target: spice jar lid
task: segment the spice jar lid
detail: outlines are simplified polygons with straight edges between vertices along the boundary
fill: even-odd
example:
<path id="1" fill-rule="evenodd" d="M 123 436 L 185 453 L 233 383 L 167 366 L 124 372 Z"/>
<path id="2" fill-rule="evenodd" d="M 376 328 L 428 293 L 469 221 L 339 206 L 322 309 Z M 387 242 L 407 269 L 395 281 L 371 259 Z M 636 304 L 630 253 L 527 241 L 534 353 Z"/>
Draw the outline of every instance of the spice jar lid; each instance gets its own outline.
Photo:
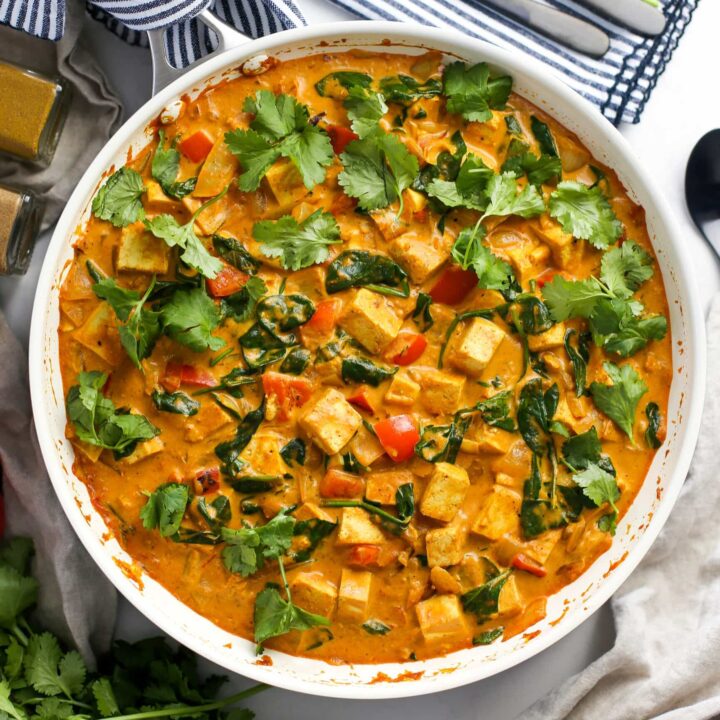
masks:
<path id="1" fill-rule="evenodd" d="M 0 274 L 23 274 L 27 270 L 39 230 L 44 208 L 42 203 L 32 192 L 0 184 Z"/>

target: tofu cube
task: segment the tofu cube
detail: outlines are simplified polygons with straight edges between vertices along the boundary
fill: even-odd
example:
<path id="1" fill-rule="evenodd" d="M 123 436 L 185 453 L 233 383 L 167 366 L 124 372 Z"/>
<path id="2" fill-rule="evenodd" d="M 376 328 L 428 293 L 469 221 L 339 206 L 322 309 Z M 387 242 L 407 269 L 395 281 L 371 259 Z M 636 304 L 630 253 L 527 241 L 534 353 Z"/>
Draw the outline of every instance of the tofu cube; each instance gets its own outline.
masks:
<path id="1" fill-rule="evenodd" d="M 482 453 L 505 455 L 515 441 L 515 436 L 511 433 L 502 429 L 489 426 L 483 426 L 478 434 L 475 438 L 478 444 L 479 451 Z"/>
<path id="2" fill-rule="evenodd" d="M 465 499 L 470 483 L 467 471 L 462 467 L 448 463 L 440 462 L 435 465 L 435 469 L 430 479 L 423 496 L 420 509 L 423 514 L 437 520 L 448 522 L 454 518 Z"/>
<path id="3" fill-rule="evenodd" d="M 412 472 L 408 470 L 391 470 L 387 471 L 371 473 L 367 478 L 366 482 L 365 497 L 368 501 L 378 503 L 382 505 L 396 505 L 396 493 L 399 487 L 405 484 L 414 483 L 414 476 Z"/>
<path id="4" fill-rule="evenodd" d="M 554 325 L 548 330 L 542 333 L 533 335 L 527 335 L 528 345 L 529 349 L 534 352 L 539 352 L 556 348 L 563 347 L 566 327 L 564 323 L 561 322 Z"/>
<path id="5" fill-rule="evenodd" d="M 248 463 L 254 472 L 265 475 L 281 476 L 288 471 L 288 467 L 280 454 L 281 449 L 286 441 L 273 434 L 257 434 L 252 437 L 249 444 L 242 452 L 240 457 Z"/>
<path id="6" fill-rule="evenodd" d="M 103 448 L 77 439 L 73 437 L 72 442 L 73 446 L 92 462 L 97 462 L 103 451 Z"/>
<path id="7" fill-rule="evenodd" d="M 420 398 L 424 408 L 432 414 L 452 414 L 460 408 L 465 382 L 465 376 L 454 373 L 434 369 L 418 372 L 418 377 L 422 390 Z"/>
<path id="8" fill-rule="evenodd" d="M 398 213 L 391 207 L 371 212 L 371 216 L 378 230 L 384 239 L 389 242 L 406 232 L 408 228 L 408 224 L 398 217 Z"/>
<path id="9" fill-rule="evenodd" d="M 200 442 L 212 435 L 233 422 L 232 417 L 214 402 L 203 402 L 197 415 L 193 416 L 190 420 L 184 423 L 185 432 L 184 437 L 187 442 Z"/>
<path id="10" fill-rule="evenodd" d="M 155 237 L 140 223 L 135 223 L 126 227 L 122 231 L 116 262 L 117 272 L 130 271 L 153 274 L 163 274 L 168 271 L 169 265 L 170 249 L 164 240 Z"/>
<path id="11" fill-rule="evenodd" d="M 443 265 L 449 259 L 449 251 L 445 249 L 437 249 L 429 240 L 419 239 L 415 233 L 411 232 L 399 236 L 389 245 L 388 250 L 392 258 L 396 260 L 407 272 L 413 282 L 418 284 L 423 282 Z"/>
<path id="12" fill-rule="evenodd" d="M 578 417 L 572 412 L 565 397 L 561 397 L 558 403 L 558 407 L 554 416 L 554 420 L 560 422 L 573 430 L 576 434 L 580 434 L 589 430 L 593 423 L 593 418 L 586 415 Z"/>
<path id="13" fill-rule="evenodd" d="M 340 451 L 352 438 L 362 423 L 362 419 L 360 415 L 346 400 L 342 393 L 333 388 L 327 388 L 323 393 L 312 399 L 304 406 L 298 419 L 299 425 L 316 444 L 326 453 L 332 455 Z"/>
<path id="14" fill-rule="evenodd" d="M 336 541 L 336 545 L 367 544 L 381 544 L 386 540 L 380 528 L 372 522 L 369 514 L 363 508 L 348 507 L 343 509 Z"/>
<path id="15" fill-rule="evenodd" d="M 505 582 L 500 592 L 498 599 L 498 615 L 511 616 L 519 614 L 523 608 L 523 604 L 514 575 L 510 575 Z"/>
<path id="16" fill-rule="evenodd" d="M 470 631 L 463 612 L 461 603 L 457 595 L 442 594 L 434 596 L 417 604 L 416 612 L 421 631 L 427 644 L 439 644 L 443 643 L 454 644 L 469 641 Z"/>
<path id="17" fill-rule="evenodd" d="M 153 455 L 160 453 L 164 448 L 164 443 L 159 435 L 149 440 L 141 442 L 139 442 L 133 452 L 120 461 L 128 465 L 133 465 Z"/>
<path id="18" fill-rule="evenodd" d="M 288 159 L 283 159 L 274 163 L 267 171 L 265 178 L 278 205 L 278 213 L 289 213 L 308 193 L 299 172 L 294 164 Z"/>
<path id="19" fill-rule="evenodd" d="M 229 206 L 226 196 L 206 208 L 200 213 L 196 219 L 194 228 L 196 233 L 200 235 L 211 235 L 217 232 L 223 225 L 227 217 Z M 196 212 L 203 202 L 195 197 L 186 196 L 182 199 L 181 203 L 192 213 Z"/>
<path id="20" fill-rule="evenodd" d="M 446 567 L 460 563 L 463 555 L 464 533 L 461 527 L 457 525 L 453 525 L 429 530 L 426 535 L 426 551 L 429 568 L 437 566 Z"/>
<path id="21" fill-rule="evenodd" d="M 309 612 L 321 615 L 328 618 L 333 614 L 337 600 L 338 592 L 336 585 L 325 578 L 321 572 L 304 572 L 295 576 L 290 583 L 292 594 L 293 602 Z"/>
<path id="22" fill-rule="evenodd" d="M 153 180 L 146 180 L 146 198 L 147 202 L 160 209 L 167 210 L 171 209 L 174 205 L 176 201 L 165 194 L 165 193 L 159 183 Z"/>
<path id="23" fill-rule="evenodd" d="M 349 444 L 349 449 L 363 466 L 369 467 L 376 461 L 386 453 L 375 435 L 371 433 L 363 426 L 361 426 Z"/>
<path id="24" fill-rule="evenodd" d="M 306 502 L 301 505 L 293 512 L 293 516 L 299 521 L 316 519 L 328 522 L 334 522 L 333 517 L 323 509 L 315 503 L 311 502 Z"/>
<path id="25" fill-rule="evenodd" d="M 507 533 L 517 532 L 519 528 L 519 513 L 521 502 L 521 498 L 519 494 L 501 485 L 495 485 L 492 491 L 485 500 L 472 527 L 472 531 L 491 540 L 497 540 Z"/>
<path id="26" fill-rule="evenodd" d="M 419 396 L 421 389 L 420 385 L 410 378 L 408 374 L 403 372 L 397 372 L 394 376 L 387 391 L 384 398 L 387 403 L 392 403 L 409 407 L 413 405 Z"/>
<path id="27" fill-rule="evenodd" d="M 392 309 L 383 295 L 362 288 L 357 290 L 348 304 L 340 321 L 341 326 L 372 354 L 379 354 L 398 334 L 403 321 Z"/>
<path id="28" fill-rule="evenodd" d="M 339 621 L 346 622 L 362 623 L 367 619 L 373 575 L 368 571 L 358 571 L 347 568 L 342 569 L 338 600 L 338 610 L 337 617 Z"/>
<path id="29" fill-rule="evenodd" d="M 572 261 L 575 251 L 575 247 L 572 235 L 564 232 L 559 222 L 551 218 L 548 214 L 543 214 L 531 226 L 538 239 L 544 242 L 550 247 L 555 263 L 562 269 L 567 269 Z"/>
<path id="30" fill-rule="evenodd" d="M 452 337 L 447 352 L 447 360 L 453 366 L 471 375 L 479 376 L 490 361 L 505 337 L 504 331 L 488 319 L 478 317 L 472 318 L 458 334 Z"/>

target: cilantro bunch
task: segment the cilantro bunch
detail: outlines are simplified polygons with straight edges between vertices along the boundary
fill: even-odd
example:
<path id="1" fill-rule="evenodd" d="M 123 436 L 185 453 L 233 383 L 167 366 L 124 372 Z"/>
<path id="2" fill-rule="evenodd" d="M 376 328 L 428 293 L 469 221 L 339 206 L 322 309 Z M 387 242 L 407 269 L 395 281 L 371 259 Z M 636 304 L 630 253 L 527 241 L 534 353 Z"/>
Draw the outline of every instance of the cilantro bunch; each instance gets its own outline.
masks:
<path id="1" fill-rule="evenodd" d="M 141 720 L 152 718 L 196 718 L 200 720 L 252 720 L 254 715 L 250 710 L 231 706 L 265 688 L 261 684 L 219 700 L 215 697 L 226 679 L 218 676 L 200 679 L 197 672 L 197 657 L 183 647 L 173 650 L 163 638 L 148 639 L 132 644 L 121 641 L 116 642 L 109 656 L 101 659 L 98 672 L 90 673 L 78 652 L 67 649 L 55 635 L 36 627 L 29 615 L 38 595 L 38 583 L 31 575 L 32 542 L 26 539 L 16 538 L 0 548 L 0 717 L 4 720 Z"/>

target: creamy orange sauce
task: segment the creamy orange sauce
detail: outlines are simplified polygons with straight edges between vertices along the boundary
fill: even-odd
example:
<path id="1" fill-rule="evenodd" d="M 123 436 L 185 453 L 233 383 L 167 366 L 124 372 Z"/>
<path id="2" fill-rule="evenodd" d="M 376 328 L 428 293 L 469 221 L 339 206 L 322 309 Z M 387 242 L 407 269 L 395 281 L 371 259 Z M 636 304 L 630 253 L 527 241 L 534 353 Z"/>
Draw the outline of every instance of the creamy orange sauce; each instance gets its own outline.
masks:
<path id="1" fill-rule="evenodd" d="M 243 456 L 255 474 L 276 474 L 280 448 L 297 436 L 307 441 L 306 465 L 283 468 L 289 476 L 272 491 L 251 495 L 261 512 L 243 515 L 241 504 L 248 495 L 236 492 L 222 474 L 206 498 L 227 494 L 233 511 L 229 527 L 265 522 L 287 507 L 299 516 L 340 520 L 348 510 L 323 506 L 323 480 L 328 469 L 342 469 L 341 455 L 349 451 L 370 460 L 358 480 L 361 495 L 381 472 L 397 472 L 413 483 L 417 510 L 407 530 L 399 535 L 388 532 L 369 514 L 365 519 L 381 533 L 377 542 L 340 543 L 337 530 L 321 542 L 308 563 L 286 566 L 296 603 L 331 618 L 330 634 L 323 628 L 288 634 L 266 642 L 267 646 L 336 663 L 373 663 L 431 657 L 469 646 L 477 633 L 503 626 L 506 638 L 522 632 L 545 615 L 545 598 L 583 573 L 613 540 L 596 526 L 607 507 L 584 509 L 578 521 L 531 539 L 524 537 L 515 509 L 507 518 L 502 534 L 478 532 L 478 521 L 498 483 L 520 503 L 532 456 L 520 434 L 491 428 L 474 416 L 454 465 L 466 471 L 469 483 L 457 510 L 445 521 L 421 512 L 435 466 L 417 457 L 395 464 L 363 424 L 346 447 L 327 458 L 300 420 L 307 407 L 289 407 L 284 420 L 271 396 L 267 401 L 266 418 Z M 90 260 L 125 287 L 143 292 L 151 278 L 147 272 L 117 270 L 117 256 L 125 231 L 93 216 L 75 244 L 75 258 L 61 289 L 60 356 L 66 393 L 82 370 L 100 370 L 110 374 L 105 393 L 117 405 L 145 415 L 159 430 L 160 449 L 135 463 L 77 442 L 75 472 L 87 485 L 96 506 L 134 562 L 190 607 L 233 634 L 252 639 L 254 598 L 269 581 L 280 582 L 274 561 L 246 579 L 226 570 L 219 547 L 177 543 L 143 527 L 139 516 L 150 492 L 169 480 L 186 483 L 200 497 L 199 472 L 220 465 L 213 448 L 234 436 L 237 421 L 206 394 L 194 396 L 202 408 L 191 418 L 158 411 L 150 397 L 161 386 L 169 361 L 201 368 L 218 379 L 242 365 L 237 340 L 253 323 L 227 319 L 215 333 L 234 352 L 211 366 L 219 352 L 196 352 L 162 336 L 139 372 L 122 349 L 113 312 L 95 296 L 85 262 Z M 386 255 L 397 236 L 406 236 L 447 257 L 458 230 L 474 223 L 479 215 L 471 210 L 450 211 L 441 232 L 437 216 L 420 193 L 405 192 L 404 205 L 360 215 L 338 183 L 339 160 L 329 167 L 325 181 L 309 192 L 296 180 L 280 190 L 264 180 L 257 192 L 243 193 L 232 181 L 240 172 L 236 159 L 222 146 L 223 133 L 250 124 L 242 102 L 261 88 L 293 95 L 326 125 L 349 126 L 341 100 L 317 95 L 314 83 L 335 70 L 355 70 L 377 78 L 404 73 L 423 80 L 439 71 L 437 56 L 337 53 L 281 62 L 259 76 L 230 79 L 188 102 L 178 121 L 161 126 L 168 142 L 203 130 L 216 143 L 210 157 L 218 166 L 213 176 L 183 154 L 178 179 L 200 176 L 195 193 L 183 202 L 145 193 L 143 203 L 147 217 L 169 212 L 183 224 L 210 194 L 202 184 L 231 183 L 228 193 L 197 218 L 201 238 L 217 233 L 237 239 L 263 264 L 259 273 L 270 290 L 304 294 L 315 306 L 332 298 L 341 328 L 359 291 L 350 289 L 328 296 L 323 283 L 328 263 L 346 249 L 362 249 Z M 438 356 L 455 313 L 502 304 L 500 293 L 474 288 L 458 305 L 432 304 L 433 325 L 423 335 L 428 343 L 421 356 L 376 387 L 363 387 L 372 411 L 353 408 L 370 426 L 387 416 L 410 415 L 418 428 L 449 423 L 454 412 L 508 389 L 517 398 L 524 351 L 518 334 L 497 314 L 491 320 L 504 336 L 483 371 L 465 373 L 449 358 L 438 371 Z M 450 137 L 460 129 L 469 150 L 498 171 L 510 141 L 504 117 L 513 113 L 531 144 L 530 115 L 547 122 L 556 140 L 563 165 L 563 179 L 585 181 L 591 165 L 603 169 L 610 204 L 631 239 L 653 254 L 642 210 L 631 201 L 612 170 L 594 160 L 576 137 L 521 97 L 513 94 L 505 110 L 495 111 L 489 123 L 469 123 L 445 110 L 439 97 L 417 101 L 398 136 L 422 164 L 435 161 L 440 151 L 453 149 Z M 544 214 L 536 218 L 490 218 L 486 245 L 512 265 L 524 290 L 553 271 L 578 280 L 599 272 L 601 253 L 583 240 L 573 242 L 568 255 L 560 257 L 546 236 L 557 223 Z M 595 427 L 617 471 L 622 515 L 638 493 L 655 452 L 640 441 L 636 448 L 587 396 L 577 398 L 569 359 L 562 345 L 540 350 L 549 383 L 557 383 L 571 433 Z M 339 226 L 342 243 L 330 246 L 329 261 L 290 273 L 262 254 L 251 233 L 255 222 L 290 214 L 300 221 L 319 209 L 332 213 Z M 470 612 L 433 634 L 420 628 L 417 605 L 442 594 L 454 598 L 485 582 L 485 557 L 504 570 L 520 552 L 542 568 L 543 578 L 517 568 L 512 573 L 513 596 L 503 588 L 499 612 L 481 620 Z M 350 348 L 345 351 L 387 364 L 403 349 L 402 337 L 420 334 L 412 315 L 419 291 L 430 292 L 450 263 L 448 259 L 419 283 L 411 278 L 409 298 L 374 294 L 379 309 L 398 319 L 400 341 L 390 341 L 375 353 Z M 664 416 L 672 374 L 670 333 L 629 358 L 650 388 L 641 403 L 657 402 Z M 358 394 L 358 383 L 342 382 L 339 357 L 325 362 L 312 361 L 302 376 L 312 391 L 306 406 L 331 389 L 347 399 Z M 427 532 L 452 527 L 461 546 L 457 562 L 427 567 Z M 667 303 L 659 268 L 635 295 L 650 313 L 667 314 Z M 245 385 L 243 398 L 220 397 L 242 417 L 260 405 L 263 383 Z M 369 596 L 356 607 L 341 587 L 351 571 L 369 574 Z M 127 163 L 151 186 L 151 161 L 158 139 Z M 457 379 L 462 388 L 449 408 L 437 402 L 437 377 Z M 606 381 L 601 365 L 609 356 L 592 345 L 587 381 Z M 313 352 L 333 338 L 333 330 L 325 335 L 301 330 L 302 344 Z M 388 387 L 403 377 L 416 394 L 400 401 Z M 369 634 L 362 624 L 372 618 L 391 628 L 385 635 Z M 183 525 L 203 528 L 193 499 Z M 362 565 L 356 546 L 379 548 L 370 564 Z M 384 122 L 389 132 L 401 108 L 391 105 Z M 640 439 L 647 423 L 639 409 L 634 430 Z M 159 279 L 173 279 L 176 255 L 167 270 Z M 566 328 L 581 329 L 581 320 L 569 320 Z M 145 233 L 148 247 L 163 243 Z M 531 368 L 522 383 L 535 376 Z"/>

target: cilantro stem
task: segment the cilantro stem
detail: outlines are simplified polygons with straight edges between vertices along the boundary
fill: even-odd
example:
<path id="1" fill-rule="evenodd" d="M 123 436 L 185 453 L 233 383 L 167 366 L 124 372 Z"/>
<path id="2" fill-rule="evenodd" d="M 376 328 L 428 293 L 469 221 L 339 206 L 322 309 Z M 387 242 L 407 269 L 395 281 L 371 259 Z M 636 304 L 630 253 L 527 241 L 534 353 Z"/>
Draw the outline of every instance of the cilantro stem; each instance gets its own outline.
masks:
<path id="1" fill-rule="evenodd" d="M 387 521 L 404 528 L 408 525 L 410 518 L 403 520 L 366 501 L 352 500 L 328 500 L 321 503 L 325 507 L 333 507 L 337 508 L 346 507 L 356 507 L 364 509 L 368 512 L 376 515 Z"/>
<path id="2" fill-rule="evenodd" d="M 224 351 L 210 360 L 208 366 L 213 367 L 218 364 L 221 360 L 225 359 L 229 355 L 231 355 L 234 351 L 231 346 Z"/>
<path id="3" fill-rule="evenodd" d="M 76 700 L 71 699 L 70 697 L 65 698 L 54 696 L 53 701 L 66 704 L 76 707 L 89 710 L 93 710 L 92 706 L 86 703 Z M 23 700 L 22 704 L 39 704 L 47 701 L 49 697 L 36 697 Z"/>
<path id="4" fill-rule="evenodd" d="M 24 647 L 26 647 L 29 641 L 29 639 L 25 634 L 20 628 L 16 622 L 12 627 L 11 631 Z"/>
<path id="5" fill-rule="evenodd" d="M 191 228 L 193 226 L 198 216 L 206 209 L 226 195 L 229 189 L 230 185 L 229 183 L 220 193 L 204 202 L 193 214 L 188 224 Z"/>
<path id="6" fill-rule="evenodd" d="M 202 705 L 194 706 L 184 705 L 124 715 L 116 716 L 105 720 L 145 720 L 151 718 L 176 717 L 190 717 L 198 715 L 223 708 L 252 696 L 268 688 L 266 684 L 259 684 L 223 699 Z"/>

